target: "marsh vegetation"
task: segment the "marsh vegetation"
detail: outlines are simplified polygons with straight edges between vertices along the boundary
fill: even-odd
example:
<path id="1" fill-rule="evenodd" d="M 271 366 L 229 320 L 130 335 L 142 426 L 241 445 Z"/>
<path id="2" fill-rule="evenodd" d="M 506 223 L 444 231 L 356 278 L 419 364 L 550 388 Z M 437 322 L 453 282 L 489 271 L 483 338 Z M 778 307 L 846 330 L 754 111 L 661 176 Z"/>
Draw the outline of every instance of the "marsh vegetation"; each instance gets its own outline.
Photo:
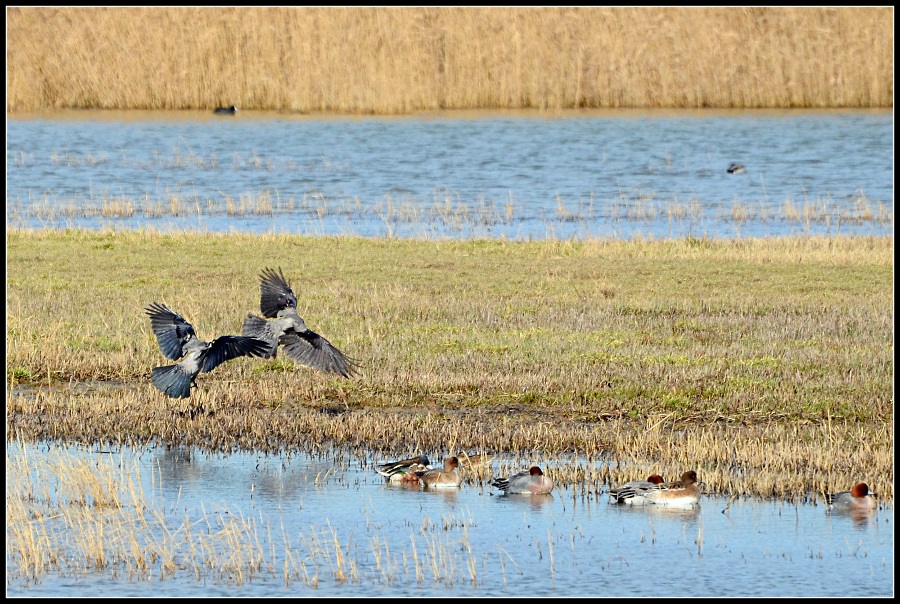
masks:
<path id="1" fill-rule="evenodd" d="M 237 198 L 226 195 L 217 198 L 169 193 L 163 198 L 153 198 L 146 194 L 136 198 L 126 196 L 101 194 L 83 198 L 46 195 L 28 200 L 27 207 L 17 202 L 8 207 L 8 220 L 17 225 L 35 221 L 49 225 L 65 224 L 70 220 L 95 219 L 99 221 L 138 220 L 191 217 L 201 220 L 217 217 L 243 218 L 250 217 L 281 217 L 310 218 L 317 222 L 337 217 L 347 222 L 360 224 L 385 223 L 389 233 L 399 228 L 410 227 L 424 233 L 465 233 L 498 226 L 514 226 L 526 216 L 524 205 L 513 197 L 501 202 L 495 200 L 467 203 L 451 195 L 436 195 L 429 199 L 388 195 L 373 204 L 363 204 L 359 198 L 332 199 L 322 194 L 282 195 L 279 191 L 268 189 L 243 193 Z M 853 226 L 870 225 L 880 228 L 892 226 L 894 218 L 892 208 L 883 201 L 870 199 L 863 193 L 857 194 L 852 204 L 837 203 L 829 199 L 803 200 L 785 199 L 779 208 L 772 210 L 756 203 L 735 203 L 727 208 L 707 208 L 697 198 L 687 201 L 660 199 L 649 193 L 641 196 L 621 195 L 612 199 L 583 199 L 569 206 L 560 199 L 547 220 L 572 223 L 592 223 L 602 216 L 614 222 L 639 223 L 662 220 L 672 224 L 687 224 L 708 220 L 732 225 L 738 230 L 747 223 L 779 223 L 801 228 L 824 225 L 837 230 Z"/>
<path id="2" fill-rule="evenodd" d="M 580 594 L 585 573 L 665 553 L 674 571 L 695 573 L 706 548 L 720 548 L 717 562 L 764 576 L 769 561 L 794 563 L 791 553 L 773 556 L 758 518 L 744 517 L 762 551 L 750 558 L 697 517 L 654 518 L 636 534 L 644 553 L 613 538 L 607 559 L 576 566 L 605 539 L 603 522 L 583 527 L 563 515 L 535 531 L 517 504 L 473 513 L 450 500 L 411 498 L 417 514 L 395 517 L 402 492 L 393 491 L 342 518 L 333 500 L 306 515 L 296 490 L 267 509 L 255 486 L 347 488 L 349 458 L 375 479 L 374 464 L 419 452 L 440 457 L 484 453 L 497 464 L 463 468 L 462 498 L 484 491 L 492 478 L 538 463 L 555 483 L 564 509 L 602 504 L 609 486 L 657 472 L 670 477 L 694 467 L 706 485 L 704 497 L 738 514 L 744 498 L 791 506 L 796 542 L 807 527 L 799 520 L 827 494 L 864 479 L 889 507 L 893 499 L 893 236 L 842 237 L 846 224 L 881 234 L 893 226 L 892 189 L 868 173 L 834 171 L 838 184 L 785 163 L 792 188 L 771 199 L 765 186 L 785 162 L 775 156 L 755 165 L 763 199 L 694 192 L 728 145 L 667 143 L 652 157 L 628 158 L 614 171 L 606 160 L 622 132 L 595 137 L 585 155 L 614 174 L 687 173 L 691 195 L 666 194 L 644 184 L 595 195 L 596 182 L 553 200 L 537 217 L 548 234 L 542 242 L 481 235 L 495 226 L 520 224 L 531 202 L 513 194 L 460 196 L 453 188 L 415 195 L 402 177 L 364 198 L 311 185 L 303 179 L 321 171 L 346 187 L 348 159 L 322 155 L 319 141 L 290 156 L 267 152 L 277 137 L 262 129 L 263 142 L 193 139 L 183 148 L 164 136 L 144 153 L 124 143 L 85 149 L 50 126 L 50 151 L 35 149 L 30 135 L 7 159 L 29 185 L 7 198 L 7 572 L 28 591 L 49 575 L 140 579 L 151 595 L 269 582 L 327 596 L 327 583 L 347 594 L 426 595 L 465 584 L 484 593 L 516 594 L 518 576 L 541 577 L 546 592 Z M 14 7 L 7 10 L 7 108 L 13 115 L 61 109 L 198 110 L 210 121 L 215 106 L 288 113 L 396 114 L 471 109 L 525 109 L 554 114 L 588 108 L 868 108 L 893 106 L 893 11 L 890 7 L 834 8 L 135 8 Z M 189 399 L 168 399 L 150 385 L 150 369 L 164 361 L 142 309 L 152 300 L 170 304 L 203 327 L 201 338 L 238 331 L 246 314 L 258 309 L 258 271 L 278 265 L 291 275 L 305 321 L 363 364 L 352 380 L 311 371 L 286 359 L 235 358 L 202 381 Z M 274 460 L 276 479 L 258 472 L 251 483 L 227 483 L 231 503 L 184 499 L 178 474 L 164 475 L 159 460 L 195 449 L 213 454 Z M 145 228 L 175 218 L 297 218 L 386 224 L 387 238 L 193 232 Z M 656 240 L 653 231 L 626 241 L 555 237 L 553 223 L 701 221 L 711 217 L 738 234 L 736 240 L 703 236 Z M 816 543 L 788 551 L 815 560 L 801 594 L 891 591 L 892 539 L 872 538 L 864 590 L 836 571 L 823 583 L 821 517 L 816 509 Z M 524 521 L 480 543 L 474 527 L 494 514 Z M 753 223 L 786 225 L 799 238 L 740 238 Z M 330 460 L 302 476 L 284 474 L 292 454 Z M 843 571 L 868 549 L 845 538 L 834 555 Z M 161 449 L 149 492 L 139 457 Z M 265 176 L 251 185 L 219 183 L 226 172 Z M 370 498 L 384 491 L 356 473 L 354 489 Z M 470 165 L 501 165 L 469 152 L 463 179 L 472 179 Z M 465 241 L 429 240 L 428 233 L 465 234 Z M 138 231 L 102 229 L 116 223 L 140 222 Z M 152 187 L 128 179 L 126 171 L 151 176 Z M 396 239 L 410 224 L 425 239 Z M 196 175 L 211 176 L 217 186 L 203 190 Z M 97 230 L 58 230 L 85 221 Z M 231 506 L 247 495 L 252 513 Z M 872 524 L 893 525 L 892 509 Z M 864 147 L 857 157 L 890 156 Z M 699 160 L 677 147 L 704 149 Z M 490 169 L 490 185 L 509 179 Z M 778 147 L 796 145 L 779 131 Z M 407 136 L 419 152 L 425 137 Z M 237 465 L 217 458 L 216 470 Z"/>
<path id="3" fill-rule="evenodd" d="M 589 490 L 632 478 L 636 466 L 676 475 L 686 467 L 697 468 L 712 492 L 798 498 L 865 480 L 889 502 L 893 497 L 893 238 L 794 238 L 790 239 L 543 242 L 378 240 L 267 235 L 11 230 L 7 237 L 7 432 L 28 441 L 46 438 L 88 442 L 189 444 L 216 450 L 315 450 L 336 445 L 364 448 L 383 458 L 426 452 L 484 451 L 543 458 L 572 456 L 607 462 L 588 472 L 576 461 L 551 478 Z M 231 333 L 258 304 L 258 270 L 275 264 L 294 276 L 299 310 L 309 326 L 364 363 L 359 377 L 349 380 L 321 375 L 285 360 L 237 359 L 224 365 L 188 400 L 173 404 L 150 386 L 149 371 L 162 358 L 142 309 L 149 299 L 175 304 L 212 333 Z"/>
<path id="4" fill-rule="evenodd" d="M 182 110 L 237 105 L 241 110 L 397 114 L 426 110 L 486 108 L 513 109 L 624 108 L 889 107 L 893 105 L 893 10 L 889 7 L 774 7 L 730 8 L 589 7 L 239 8 L 123 8 L 17 7 L 7 10 L 7 108 L 13 112 L 69 108 Z"/>

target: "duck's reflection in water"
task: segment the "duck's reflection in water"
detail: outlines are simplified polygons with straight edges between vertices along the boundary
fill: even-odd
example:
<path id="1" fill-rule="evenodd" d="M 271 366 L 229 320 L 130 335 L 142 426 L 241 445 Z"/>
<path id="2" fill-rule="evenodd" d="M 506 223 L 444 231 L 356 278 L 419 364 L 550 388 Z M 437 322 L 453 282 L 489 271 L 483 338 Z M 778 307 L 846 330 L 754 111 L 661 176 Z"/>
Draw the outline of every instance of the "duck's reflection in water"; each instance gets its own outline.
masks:
<path id="1" fill-rule="evenodd" d="M 527 503 L 534 510 L 539 510 L 544 506 L 554 501 L 554 497 L 551 493 L 541 494 L 517 494 L 510 493 L 495 495 L 498 501 L 508 502 L 512 505 L 521 505 Z"/>
<path id="2" fill-rule="evenodd" d="M 443 488 L 426 487 L 421 488 L 422 492 L 434 497 L 442 497 L 445 503 L 451 504 L 455 504 L 458 500 L 460 489 L 458 488 Z"/>
<path id="3" fill-rule="evenodd" d="M 152 457 L 152 467 L 159 477 L 164 488 L 172 488 L 187 487 L 192 490 L 202 479 L 203 472 L 200 464 L 194 463 L 192 447 L 176 445 L 177 446 L 165 446 L 155 452 Z"/>
<path id="4" fill-rule="evenodd" d="M 622 514 L 631 514 L 644 515 L 650 522 L 660 520 L 665 523 L 672 522 L 683 522 L 686 528 L 696 528 L 702 505 L 697 504 L 689 507 L 655 505 L 633 506 L 614 505 L 609 507 L 610 511 Z"/>
<path id="5" fill-rule="evenodd" d="M 878 508 L 870 508 L 854 507 L 856 508 L 844 509 L 838 508 L 827 510 L 826 513 L 830 516 L 842 518 L 850 518 L 855 529 L 862 530 L 867 528 L 871 519 L 876 516 Z"/>

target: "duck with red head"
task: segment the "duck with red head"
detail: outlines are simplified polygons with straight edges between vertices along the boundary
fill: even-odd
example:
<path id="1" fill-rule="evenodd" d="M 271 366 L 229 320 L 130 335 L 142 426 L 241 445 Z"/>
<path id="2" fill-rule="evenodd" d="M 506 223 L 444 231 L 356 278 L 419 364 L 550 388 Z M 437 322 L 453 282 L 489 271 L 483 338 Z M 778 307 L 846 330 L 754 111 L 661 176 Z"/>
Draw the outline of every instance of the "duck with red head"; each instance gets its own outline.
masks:
<path id="1" fill-rule="evenodd" d="M 679 480 L 660 484 L 648 489 L 644 496 L 651 504 L 681 507 L 692 507 L 698 504 L 701 494 L 701 487 L 703 483 L 699 482 L 696 471 L 692 470 L 684 472 Z"/>
<path id="2" fill-rule="evenodd" d="M 527 472 L 523 471 L 506 478 L 497 478 L 491 481 L 491 485 L 503 491 L 507 494 L 529 494 L 534 495 L 550 493 L 554 487 L 554 482 L 544 474 L 540 467 L 536 466 L 532 466 Z"/>
<path id="3" fill-rule="evenodd" d="M 845 491 L 834 494 L 827 494 L 826 499 L 827 505 L 831 508 L 837 510 L 871 510 L 877 508 L 876 494 L 870 493 L 867 483 L 860 482 L 853 486 L 850 491 Z"/>

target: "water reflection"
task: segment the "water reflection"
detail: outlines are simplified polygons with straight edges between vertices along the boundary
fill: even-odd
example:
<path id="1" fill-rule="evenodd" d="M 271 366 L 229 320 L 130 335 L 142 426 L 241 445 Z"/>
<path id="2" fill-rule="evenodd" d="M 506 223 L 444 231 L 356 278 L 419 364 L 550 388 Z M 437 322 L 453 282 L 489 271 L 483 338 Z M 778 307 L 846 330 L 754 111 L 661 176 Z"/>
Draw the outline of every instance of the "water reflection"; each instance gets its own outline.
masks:
<path id="1" fill-rule="evenodd" d="M 695 521 L 701 514 L 702 505 L 700 504 L 689 507 L 650 505 L 637 506 L 610 504 L 610 506 L 616 513 L 653 518 L 689 520 Z"/>
<path id="2" fill-rule="evenodd" d="M 151 455 L 152 466 L 156 468 L 162 480 L 172 483 L 191 484 L 196 482 L 200 477 L 201 471 L 200 466 L 192 463 L 192 448 L 183 446 L 164 446 Z"/>
<path id="3" fill-rule="evenodd" d="M 299 500 L 306 482 L 305 477 L 287 469 L 280 463 L 258 465 L 254 477 L 253 486 L 256 496 L 263 498 L 274 503 L 295 501 Z"/>
<path id="4" fill-rule="evenodd" d="M 460 490 L 459 488 L 427 488 L 427 487 L 420 490 L 429 496 L 438 498 L 438 497 L 442 498 L 444 503 L 450 505 L 457 503 L 459 498 Z"/>
<path id="5" fill-rule="evenodd" d="M 508 501 L 514 505 L 526 503 L 530 504 L 531 508 L 538 511 L 542 506 L 551 504 L 554 500 L 553 493 L 539 494 L 529 494 L 505 493 L 497 496 L 498 501 Z"/>
<path id="6" fill-rule="evenodd" d="M 698 504 L 691 507 L 665 506 L 654 505 L 648 506 L 642 506 L 642 510 L 650 516 L 655 517 L 689 519 L 695 520 L 700 516 L 701 505 Z"/>
<path id="7" fill-rule="evenodd" d="M 385 481 L 384 487 L 387 489 L 395 489 L 409 491 L 418 491 L 423 490 L 421 484 L 417 482 L 393 482 Z"/>
<path id="8" fill-rule="evenodd" d="M 852 522 L 852 526 L 859 530 L 865 530 L 868 526 L 870 521 L 877 513 L 877 508 L 851 508 L 849 509 L 831 509 L 826 512 L 829 516 L 833 516 L 839 518 L 849 518 Z"/>

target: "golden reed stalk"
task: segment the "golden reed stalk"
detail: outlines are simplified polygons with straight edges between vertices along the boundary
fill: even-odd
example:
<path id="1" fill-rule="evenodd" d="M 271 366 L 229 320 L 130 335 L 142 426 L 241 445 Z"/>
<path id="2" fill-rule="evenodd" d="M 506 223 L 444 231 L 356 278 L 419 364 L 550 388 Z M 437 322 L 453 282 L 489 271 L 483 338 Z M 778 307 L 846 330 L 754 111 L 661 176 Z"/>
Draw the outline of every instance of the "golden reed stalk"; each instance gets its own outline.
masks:
<path id="1" fill-rule="evenodd" d="M 893 8 L 605 8 L 420 7 L 416 8 L 7 8 L 7 109 L 12 112 L 70 108 L 125 109 L 204 109 L 233 104 L 243 109 L 324 112 L 392 114 L 444 109 L 689 108 L 893 107 Z"/>

